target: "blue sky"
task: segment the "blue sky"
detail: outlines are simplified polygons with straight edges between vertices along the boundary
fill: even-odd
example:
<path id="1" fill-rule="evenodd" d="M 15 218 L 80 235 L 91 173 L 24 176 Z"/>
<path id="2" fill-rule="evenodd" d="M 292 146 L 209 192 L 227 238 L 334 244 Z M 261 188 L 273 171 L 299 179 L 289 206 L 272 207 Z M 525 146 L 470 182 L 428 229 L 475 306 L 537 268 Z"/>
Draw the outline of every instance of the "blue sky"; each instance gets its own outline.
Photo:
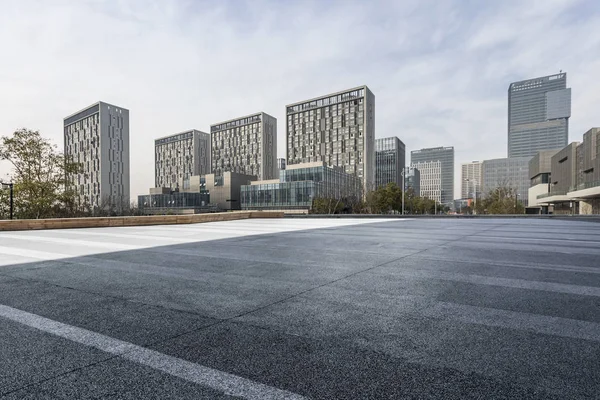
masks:
<path id="1" fill-rule="evenodd" d="M 366 83 L 376 96 L 376 137 L 398 136 L 407 145 L 407 151 L 434 146 L 455 146 L 456 157 L 455 195 L 460 195 L 460 162 L 506 157 L 507 93 L 509 82 L 566 71 L 573 96 L 570 141 L 580 140 L 584 131 L 600 124 L 600 0 L 486 1 L 238 1 L 96 0 L 92 1 L 28 0 L 0 0 L 0 109 L 0 135 L 6 135 L 21 127 L 36 129 L 62 146 L 62 118 L 100 99 L 130 109 L 132 195 L 146 193 L 154 181 L 153 139 L 192 128 L 206 131 L 213 123 L 262 110 L 278 118 L 278 156 L 285 157 L 284 105 Z M 0 165 L 0 175 L 7 173 L 7 165 Z"/>

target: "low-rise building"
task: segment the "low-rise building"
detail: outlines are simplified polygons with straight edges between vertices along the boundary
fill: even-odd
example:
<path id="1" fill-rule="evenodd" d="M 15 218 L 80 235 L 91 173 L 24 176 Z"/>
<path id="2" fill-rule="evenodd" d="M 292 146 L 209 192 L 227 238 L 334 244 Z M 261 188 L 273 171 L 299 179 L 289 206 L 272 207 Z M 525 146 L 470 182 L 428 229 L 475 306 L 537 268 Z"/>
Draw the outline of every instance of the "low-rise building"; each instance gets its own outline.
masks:
<path id="1" fill-rule="evenodd" d="M 138 196 L 138 207 L 143 214 L 193 214 L 195 213 L 217 211 L 215 206 L 210 204 L 210 197 L 209 193 L 191 192 L 182 192 L 174 191 L 169 188 L 160 187 L 162 188 L 154 188 L 150 189 L 150 194 Z"/>
<path id="2" fill-rule="evenodd" d="M 546 150 L 538 152 L 529 162 L 529 166 L 528 168 L 530 180 L 530 186 L 528 190 L 528 206 L 526 212 L 532 214 L 546 214 L 552 212 L 552 210 L 542 199 L 538 199 L 539 195 L 547 194 L 549 190 L 551 170 L 551 158 L 561 149 L 555 149 L 553 150 Z"/>
<path id="3" fill-rule="evenodd" d="M 484 197 L 497 188 L 501 187 L 510 188 L 516 191 L 518 197 L 525 207 L 528 205 L 528 190 L 530 185 L 529 170 L 529 162 L 532 157 L 514 157 L 512 158 L 504 158 L 488 160 L 484 160 L 482 166 L 482 197 Z"/>
<path id="4" fill-rule="evenodd" d="M 306 212 L 312 209 L 313 201 L 318 198 L 347 199 L 360 199 L 362 195 L 362 184 L 361 179 L 353 174 L 346 173 L 342 167 L 329 166 L 324 162 L 312 162 L 287 166 L 281 173 L 279 180 L 257 181 L 241 187 L 242 210 L 284 210 L 289 211 L 296 210 Z"/>

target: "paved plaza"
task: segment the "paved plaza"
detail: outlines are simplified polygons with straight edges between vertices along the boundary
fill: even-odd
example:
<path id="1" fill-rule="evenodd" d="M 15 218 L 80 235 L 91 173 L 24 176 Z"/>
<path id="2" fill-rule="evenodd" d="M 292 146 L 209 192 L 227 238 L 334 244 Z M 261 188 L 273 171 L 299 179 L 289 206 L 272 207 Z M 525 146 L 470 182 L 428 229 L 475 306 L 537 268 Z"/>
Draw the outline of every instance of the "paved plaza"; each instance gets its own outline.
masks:
<path id="1" fill-rule="evenodd" d="M 187 225 L 8 232 L 0 232 L 0 398 L 5 399 L 239 399 L 597 399 L 600 392 L 600 223 L 550 219 L 293 219 L 259 219 Z"/>

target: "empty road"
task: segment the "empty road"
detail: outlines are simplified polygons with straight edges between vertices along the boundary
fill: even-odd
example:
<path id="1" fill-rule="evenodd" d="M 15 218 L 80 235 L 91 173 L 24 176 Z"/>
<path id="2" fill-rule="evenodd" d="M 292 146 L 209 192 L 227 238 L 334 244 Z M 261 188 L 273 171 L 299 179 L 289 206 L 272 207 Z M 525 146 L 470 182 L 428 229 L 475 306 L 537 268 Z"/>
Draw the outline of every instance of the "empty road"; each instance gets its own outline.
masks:
<path id="1" fill-rule="evenodd" d="M 0 232 L 0 399 L 229 399 L 597 399 L 600 392 L 600 224 L 586 221 L 527 219 L 257 219 L 192 225 Z"/>

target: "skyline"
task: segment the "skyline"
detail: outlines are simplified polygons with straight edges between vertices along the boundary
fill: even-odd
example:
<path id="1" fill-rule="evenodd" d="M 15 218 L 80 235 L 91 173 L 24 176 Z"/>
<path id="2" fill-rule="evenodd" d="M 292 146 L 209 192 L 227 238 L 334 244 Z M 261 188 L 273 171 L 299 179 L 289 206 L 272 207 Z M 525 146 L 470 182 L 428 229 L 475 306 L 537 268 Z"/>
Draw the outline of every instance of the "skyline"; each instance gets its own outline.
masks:
<path id="1" fill-rule="evenodd" d="M 131 197 L 147 192 L 154 182 L 154 139 L 192 129 L 207 131 L 211 124 L 262 111 L 278 118 L 278 157 L 285 157 L 285 105 L 366 84 L 376 96 L 376 138 L 396 136 L 406 144 L 406 153 L 423 148 L 449 146 L 455 147 L 455 177 L 460 177 L 461 163 L 506 157 L 507 133 L 507 90 L 511 82 L 567 71 L 573 95 L 569 142 L 578 141 L 589 128 L 600 125 L 594 118 L 598 103 L 600 55 L 592 50 L 600 46 L 600 35 L 591 35 L 600 24 L 600 6 L 593 1 L 507 2 L 500 4 L 479 4 L 477 9 L 464 2 L 378 2 L 379 8 L 355 2 L 331 3 L 223 2 L 207 10 L 207 4 L 185 1 L 159 2 L 122 1 L 67 2 L 1 1 L 3 13 L 0 17 L 0 48 L 8 59 L 17 61 L 0 65 L 1 106 L 0 135 L 8 135 L 22 127 L 37 130 L 63 148 L 63 118 L 100 100 L 130 109 Z M 460 179 L 454 179 L 454 198 L 460 198 Z M 0 176 L 4 177 L 8 169 L 6 163 L 0 166 Z"/>

